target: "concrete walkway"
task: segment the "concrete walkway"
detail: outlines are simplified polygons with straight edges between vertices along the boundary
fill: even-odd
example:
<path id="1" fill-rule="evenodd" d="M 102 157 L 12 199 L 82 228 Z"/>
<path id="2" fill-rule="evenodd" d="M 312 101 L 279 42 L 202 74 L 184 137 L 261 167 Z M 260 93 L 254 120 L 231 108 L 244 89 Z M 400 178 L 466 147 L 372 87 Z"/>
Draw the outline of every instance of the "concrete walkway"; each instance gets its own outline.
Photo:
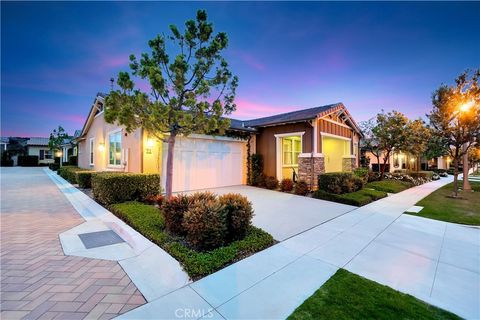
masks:
<path id="1" fill-rule="evenodd" d="M 240 185 L 242 186 L 235 186 L 207 189 L 217 194 L 236 193 L 244 195 L 251 201 L 255 212 L 252 222 L 254 225 L 268 232 L 278 241 L 282 241 L 301 233 L 355 209 L 357 207 L 312 198 L 255 187 Z"/>
<path id="2" fill-rule="evenodd" d="M 418 201 L 437 189 L 451 182 L 453 178 L 449 177 L 413 188 L 357 209 L 284 241 L 274 246 L 121 316 L 120 319 L 169 319 L 187 315 L 192 318 L 259 319 L 284 319 L 340 268 L 345 268 L 355 273 L 413 295 L 427 302 L 449 310 L 465 318 L 480 319 L 479 304 L 479 271 L 480 229 L 426 219 L 402 214 Z"/>
<path id="3" fill-rule="evenodd" d="M 42 168 L 1 168 L 1 250 L 0 319 L 81 319 L 85 318 L 106 319 L 114 317 L 145 303 L 144 298 L 118 263 L 114 261 L 82 257 L 68 256 L 64 254 L 59 239 L 59 234 L 84 222 L 82 218 L 71 205 L 64 196 L 45 174 Z"/>

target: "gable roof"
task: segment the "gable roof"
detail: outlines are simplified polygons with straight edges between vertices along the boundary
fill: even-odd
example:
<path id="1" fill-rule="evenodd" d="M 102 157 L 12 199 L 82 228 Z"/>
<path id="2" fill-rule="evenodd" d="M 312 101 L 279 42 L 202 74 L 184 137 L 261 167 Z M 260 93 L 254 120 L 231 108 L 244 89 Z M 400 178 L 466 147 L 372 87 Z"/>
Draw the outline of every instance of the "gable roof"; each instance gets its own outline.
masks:
<path id="1" fill-rule="evenodd" d="M 48 146 L 49 142 L 49 138 L 41 137 L 29 137 L 27 141 L 27 146 Z"/>
<path id="2" fill-rule="evenodd" d="M 339 103 L 334 104 L 326 105 L 312 108 L 299 110 L 291 112 L 255 119 L 244 121 L 244 125 L 248 127 L 260 127 L 276 125 L 284 123 L 288 123 L 305 121 L 314 119 L 321 113 L 343 104 Z"/>

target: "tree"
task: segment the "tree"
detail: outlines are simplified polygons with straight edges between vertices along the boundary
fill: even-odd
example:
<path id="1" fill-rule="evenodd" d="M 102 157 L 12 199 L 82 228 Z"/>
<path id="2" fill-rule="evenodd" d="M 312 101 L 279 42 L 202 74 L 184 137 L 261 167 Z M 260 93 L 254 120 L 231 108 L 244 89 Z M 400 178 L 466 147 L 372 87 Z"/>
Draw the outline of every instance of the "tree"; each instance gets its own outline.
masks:
<path id="1" fill-rule="evenodd" d="M 360 122 L 359 125 L 362 132 L 364 136 L 360 141 L 360 145 L 362 157 L 363 160 L 361 160 L 367 167 L 370 161 L 368 157 L 364 157 L 365 152 L 369 152 L 373 154 L 376 158 L 380 167 L 380 159 L 382 152 L 379 146 L 379 142 L 373 132 L 373 128 L 377 125 L 376 124 L 374 119 L 368 119 L 370 120 Z"/>
<path id="2" fill-rule="evenodd" d="M 372 132 L 378 142 L 378 148 L 381 150 L 383 158 L 383 165 L 381 168 L 381 179 L 384 175 L 386 166 L 389 162 L 392 151 L 404 149 L 407 142 L 408 134 L 407 126 L 408 124 L 408 118 L 400 112 L 394 110 L 390 112 L 386 113 L 383 111 L 376 116 L 376 123 L 372 130 Z"/>
<path id="3" fill-rule="evenodd" d="M 49 141 L 48 145 L 50 150 L 55 154 L 55 152 L 61 150 L 61 145 L 64 143 L 65 139 L 69 138 L 68 134 L 66 132 L 63 127 L 59 125 L 58 128 L 53 130 L 50 134 Z M 60 159 L 60 164 L 61 166 L 62 162 Z"/>
<path id="4" fill-rule="evenodd" d="M 172 193 L 173 162 L 175 141 L 178 135 L 186 136 L 194 132 L 199 133 L 224 132 L 229 126 L 229 120 L 223 117 L 236 109 L 234 102 L 235 93 L 238 83 L 238 78 L 232 74 L 225 59 L 221 56 L 221 52 L 228 46 L 228 39 L 226 33 L 222 32 L 213 35 L 213 24 L 207 21 L 206 11 L 198 10 L 195 20 L 186 21 L 183 33 L 174 25 L 170 25 L 171 36 L 159 35 L 148 42 L 151 52 L 142 54 L 139 60 L 133 55 L 130 56 L 130 72 L 119 72 L 117 80 L 119 90 L 111 90 L 105 101 L 105 120 L 110 123 L 117 122 L 125 127 L 127 133 L 141 127 L 160 141 L 168 143 L 166 174 L 166 196 L 170 197 Z M 148 82 L 150 92 L 146 93 L 135 87 L 132 77 Z M 169 54 L 175 50 L 177 53 L 172 60 Z M 167 48 L 167 42 L 176 48 Z"/>
<path id="5" fill-rule="evenodd" d="M 426 150 L 424 151 L 423 155 L 427 160 L 442 157 L 448 154 L 448 143 L 445 139 L 434 134 L 430 127 L 430 133 L 428 141 L 426 146 Z"/>
<path id="6" fill-rule="evenodd" d="M 408 152 L 416 157 L 417 161 L 417 171 L 419 170 L 420 162 L 422 154 L 426 152 L 431 133 L 430 129 L 426 126 L 424 121 L 420 119 L 416 119 L 407 123 L 406 128 L 407 132 L 405 144 L 402 150 Z"/>
<path id="7" fill-rule="evenodd" d="M 432 94 L 432 110 L 428 116 L 435 136 L 445 141 L 448 146 L 448 153 L 452 159 L 454 166 L 454 185 L 453 196 L 458 198 L 458 173 L 459 163 L 475 142 L 475 138 L 480 134 L 480 88 L 478 82 L 480 75 L 479 69 L 470 76 L 468 70 L 455 79 L 455 85 L 451 86 L 443 84 Z"/>

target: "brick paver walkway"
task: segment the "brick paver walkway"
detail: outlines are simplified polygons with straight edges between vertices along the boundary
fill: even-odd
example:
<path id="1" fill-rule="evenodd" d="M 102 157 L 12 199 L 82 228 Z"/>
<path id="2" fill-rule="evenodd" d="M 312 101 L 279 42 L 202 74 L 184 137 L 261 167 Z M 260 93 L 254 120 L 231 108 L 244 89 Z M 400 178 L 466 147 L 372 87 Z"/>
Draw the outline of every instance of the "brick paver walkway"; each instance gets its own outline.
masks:
<path id="1" fill-rule="evenodd" d="M 111 261 L 69 256 L 64 255 L 59 241 L 58 234 L 84 222 L 64 196 L 45 174 L 41 168 L 1 168 L 1 272 L 0 301 L 1 319 L 84 319 L 107 319 L 126 312 L 146 302 L 143 297 L 117 262 Z"/>

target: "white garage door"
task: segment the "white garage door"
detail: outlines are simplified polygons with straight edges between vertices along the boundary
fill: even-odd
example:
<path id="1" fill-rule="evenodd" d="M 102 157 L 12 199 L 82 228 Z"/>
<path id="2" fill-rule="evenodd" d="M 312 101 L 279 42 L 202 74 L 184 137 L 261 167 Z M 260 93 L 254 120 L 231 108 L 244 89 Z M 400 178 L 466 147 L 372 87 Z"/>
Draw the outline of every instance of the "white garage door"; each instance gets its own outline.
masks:
<path id="1" fill-rule="evenodd" d="M 195 135 L 187 138 L 177 136 L 174 151 L 173 191 L 187 191 L 200 189 L 239 185 L 244 183 L 245 169 L 245 153 L 246 143 L 242 141 L 221 137 L 217 138 L 206 136 L 199 136 Z M 167 145 L 164 144 L 162 164 L 163 164 L 162 177 L 163 185 L 165 182 L 167 149 Z"/>

